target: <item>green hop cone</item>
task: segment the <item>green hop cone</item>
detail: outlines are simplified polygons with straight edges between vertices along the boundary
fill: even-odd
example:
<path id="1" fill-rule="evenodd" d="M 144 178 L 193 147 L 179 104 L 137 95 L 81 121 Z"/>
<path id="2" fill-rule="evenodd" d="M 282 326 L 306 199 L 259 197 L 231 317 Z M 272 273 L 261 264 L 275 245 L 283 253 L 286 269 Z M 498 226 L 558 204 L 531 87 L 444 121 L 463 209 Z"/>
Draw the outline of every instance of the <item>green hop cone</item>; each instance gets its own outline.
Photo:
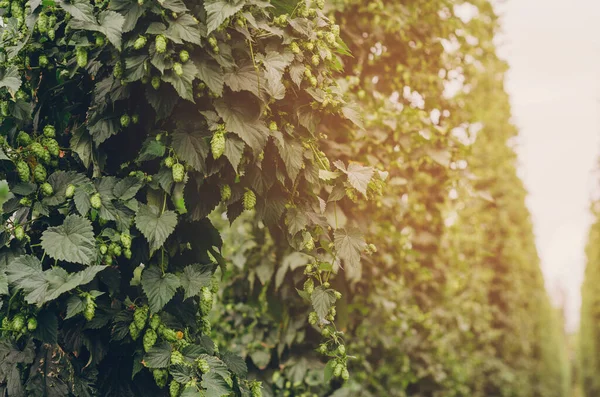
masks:
<path id="1" fill-rule="evenodd" d="M 51 41 L 54 41 L 55 39 L 55 34 L 56 34 L 54 29 L 49 29 L 47 33 L 48 37 Z"/>
<path id="2" fill-rule="evenodd" d="M 310 314 L 309 312 L 308 320 L 309 324 L 313 325 L 317 324 L 318 320 L 318 316 L 316 312 L 311 312 Z"/>
<path id="3" fill-rule="evenodd" d="M 105 244 L 101 244 L 99 248 L 100 252 L 102 255 L 106 255 L 107 251 L 108 253 L 108 248 Z"/>
<path id="4" fill-rule="evenodd" d="M 184 50 L 181 50 L 179 54 L 179 58 L 182 63 L 186 63 L 189 59 L 190 56 L 188 51 Z"/>
<path id="5" fill-rule="evenodd" d="M 333 373 L 334 377 L 340 377 L 344 368 L 343 364 L 339 363 L 334 367 L 334 371 Z"/>
<path id="6" fill-rule="evenodd" d="M 139 114 L 136 113 L 131 116 L 131 122 L 134 124 L 138 124 L 139 122 Z"/>
<path id="7" fill-rule="evenodd" d="M 135 50 L 139 50 L 146 46 L 147 40 L 148 39 L 144 36 L 140 36 L 135 40 L 134 44 L 134 48 Z"/>
<path id="8" fill-rule="evenodd" d="M 152 329 L 148 329 L 145 333 L 143 339 L 143 347 L 146 352 L 147 352 L 154 346 L 156 342 L 158 337 L 156 331 Z"/>
<path id="9" fill-rule="evenodd" d="M 179 394 L 180 389 L 180 385 L 177 381 L 173 380 L 170 383 L 169 387 L 169 391 L 170 397 L 177 397 Z"/>
<path id="10" fill-rule="evenodd" d="M 184 357 L 182 353 L 176 350 L 174 350 L 171 354 L 170 358 L 171 362 L 172 365 L 181 364 L 185 363 L 184 362 Z"/>
<path id="11" fill-rule="evenodd" d="M 174 181 L 177 182 L 181 182 L 184 180 L 185 176 L 185 168 L 182 163 L 178 163 L 173 165 L 172 170 L 172 176 Z"/>
<path id="12" fill-rule="evenodd" d="M 40 187 L 40 189 L 43 195 L 47 197 L 52 196 L 54 192 L 51 184 L 47 182 L 44 182 Z"/>
<path id="13" fill-rule="evenodd" d="M 117 257 L 121 256 L 122 252 L 122 248 L 119 246 L 115 246 L 112 251 L 112 252 L 116 258 Z"/>
<path id="14" fill-rule="evenodd" d="M 126 128 L 129 126 L 131 119 L 129 115 L 127 114 L 123 114 L 120 119 L 120 123 L 122 127 Z"/>
<path id="15" fill-rule="evenodd" d="M 12 330 L 16 331 L 17 332 L 24 331 L 24 330 L 26 326 L 25 318 L 22 314 L 18 313 L 13 319 L 11 325 Z"/>
<path id="16" fill-rule="evenodd" d="M 128 248 L 124 250 L 123 254 L 126 259 L 130 260 L 132 256 L 132 252 L 131 249 Z"/>
<path id="17" fill-rule="evenodd" d="M 24 160 L 23 162 L 22 160 L 17 162 L 16 167 L 17 173 L 19 177 L 19 178 L 22 182 L 26 182 L 29 181 L 30 177 L 30 170 L 28 165 Z"/>
<path id="18" fill-rule="evenodd" d="M 38 58 L 38 66 L 42 68 L 45 68 L 49 63 L 49 61 L 47 56 L 42 54 Z"/>
<path id="19" fill-rule="evenodd" d="M 135 324 L 135 322 L 131 322 L 133 323 L 130 323 L 129 328 L 130 336 L 131 336 L 133 340 L 137 340 L 137 339 L 139 336 L 141 331 L 139 330 Z"/>
<path id="20" fill-rule="evenodd" d="M 95 37 L 95 42 L 96 46 L 101 46 L 105 44 L 105 42 L 104 37 L 99 34 Z"/>
<path id="21" fill-rule="evenodd" d="M 41 13 L 38 18 L 36 25 L 40 33 L 44 33 L 47 31 L 48 27 L 48 18 L 45 13 Z"/>
<path id="22" fill-rule="evenodd" d="M 255 193 L 251 190 L 249 189 L 248 188 L 244 194 L 242 202 L 243 204 L 243 208 L 246 210 L 253 210 L 256 204 L 256 197 Z"/>
<path id="23" fill-rule="evenodd" d="M 173 65 L 173 69 L 174 73 L 178 76 L 182 76 L 183 74 L 184 73 L 182 64 L 178 62 L 175 62 Z"/>
<path id="24" fill-rule="evenodd" d="M 31 139 L 30 135 L 26 132 L 24 131 L 20 131 L 17 136 L 17 143 L 23 146 L 26 146 L 30 144 L 31 143 Z"/>
<path id="25" fill-rule="evenodd" d="M 172 168 L 175 163 L 175 160 L 171 157 L 166 157 L 164 161 L 166 167 L 168 168 Z"/>
<path id="26" fill-rule="evenodd" d="M 82 47 L 78 47 L 76 50 L 76 57 L 77 65 L 82 68 L 86 67 L 88 62 L 88 54 L 86 49 Z"/>
<path id="27" fill-rule="evenodd" d="M 36 142 L 32 142 L 29 146 L 29 150 L 33 153 L 35 157 L 39 159 L 43 157 L 44 155 L 44 149 L 42 145 L 40 143 Z"/>
<path id="28" fill-rule="evenodd" d="M 131 235 L 128 233 L 123 233 L 122 235 L 121 233 L 120 239 L 121 243 L 124 248 L 131 248 L 132 240 Z"/>
<path id="29" fill-rule="evenodd" d="M 289 47 L 292 53 L 297 54 L 299 54 L 301 52 L 300 48 L 296 42 L 292 42 Z"/>
<path id="30" fill-rule="evenodd" d="M 153 76 L 151 80 L 151 84 L 154 89 L 157 90 L 158 90 L 161 84 L 161 80 L 160 77 L 157 76 Z"/>
<path id="31" fill-rule="evenodd" d="M 19 241 L 23 240 L 25 236 L 25 233 L 23 227 L 19 225 L 20 226 L 16 226 L 14 230 L 14 234 L 15 238 Z"/>
<path id="32" fill-rule="evenodd" d="M 344 345 L 339 345 L 337 349 L 338 353 L 341 355 L 345 355 L 346 351 L 346 349 Z"/>
<path id="33" fill-rule="evenodd" d="M 91 321 L 94 318 L 95 314 L 96 303 L 92 297 L 88 295 L 86 298 L 86 305 L 84 309 L 84 316 L 87 321 Z"/>
<path id="34" fill-rule="evenodd" d="M 228 201 L 231 197 L 231 189 L 229 185 L 224 185 L 220 187 L 221 200 L 224 201 Z"/>
<path id="35" fill-rule="evenodd" d="M 341 299 L 342 295 L 341 292 L 337 291 L 334 291 L 334 296 L 335 294 L 336 299 Z"/>
<path id="36" fill-rule="evenodd" d="M 166 328 L 162 331 L 162 337 L 169 342 L 175 342 L 178 340 L 176 331 Z"/>
<path id="37" fill-rule="evenodd" d="M 35 331 L 37 329 L 38 323 L 36 318 L 34 317 L 30 317 L 27 321 L 27 329 L 31 332 Z"/>
<path id="38" fill-rule="evenodd" d="M 60 153 L 60 148 L 58 143 L 55 139 L 51 138 L 46 138 L 45 143 L 45 145 L 49 153 L 52 157 L 58 157 Z"/>
<path id="39" fill-rule="evenodd" d="M 271 121 L 269 125 L 269 129 L 272 131 L 277 131 L 278 129 L 277 123 L 275 121 Z"/>
<path id="40" fill-rule="evenodd" d="M 347 381 L 349 378 L 350 377 L 348 369 L 344 367 L 342 371 L 341 376 L 344 381 Z"/>
<path id="41" fill-rule="evenodd" d="M 157 386 L 160 388 L 164 388 L 166 386 L 168 378 L 168 370 L 164 369 L 154 369 L 153 372 L 153 376 Z"/>
<path id="42" fill-rule="evenodd" d="M 216 159 L 220 158 L 224 153 L 225 149 L 225 135 L 223 132 L 219 131 L 215 133 L 211 139 L 211 150 L 213 154 L 213 158 Z"/>
<path id="43" fill-rule="evenodd" d="M 161 54 L 166 52 L 167 44 L 167 40 L 165 36 L 161 35 L 157 35 L 155 39 L 155 49 L 157 53 Z"/>
<path id="44" fill-rule="evenodd" d="M 304 291 L 309 295 L 313 293 L 314 289 L 314 282 L 312 278 L 310 278 L 306 280 L 303 286 Z"/>
<path id="45" fill-rule="evenodd" d="M 90 198 L 90 203 L 93 209 L 100 209 L 102 205 L 102 202 L 101 197 L 99 193 L 94 193 Z"/>
<path id="46" fill-rule="evenodd" d="M 123 73 L 123 66 L 121 61 L 117 61 L 113 69 L 113 75 L 116 79 L 120 79 L 122 77 Z"/>
<path id="47" fill-rule="evenodd" d="M 43 135 L 48 138 L 55 138 L 56 134 L 56 131 L 54 126 L 52 125 L 46 125 L 43 129 Z"/>
<path id="48" fill-rule="evenodd" d="M 39 183 L 42 183 L 46 180 L 47 174 L 45 167 L 41 164 L 37 164 L 34 169 L 34 180 Z"/>
<path id="49" fill-rule="evenodd" d="M 209 372 L 210 371 L 210 367 L 208 363 L 205 359 L 198 359 L 197 364 L 198 369 L 204 374 Z"/>
<path id="50" fill-rule="evenodd" d="M 19 202 L 20 204 L 21 205 L 27 207 L 31 206 L 32 202 L 32 200 L 30 198 L 26 197 L 22 197 Z"/>
<path id="51" fill-rule="evenodd" d="M 154 330 L 157 330 L 161 323 L 161 320 L 159 315 L 158 314 L 154 314 L 150 319 L 149 323 L 149 327 Z"/>
<path id="52" fill-rule="evenodd" d="M 207 287 L 203 287 L 201 288 L 200 299 L 200 310 L 202 315 L 206 315 L 209 313 L 212 308 L 213 302 L 213 296 L 211 290 Z"/>
<path id="53" fill-rule="evenodd" d="M 253 381 L 250 387 L 251 393 L 251 397 L 262 397 L 262 386 L 261 382 L 257 381 Z"/>
<path id="54" fill-rule="evenodd" d="M 75 192 L 75 186 L 71 184 L 69 184 L 66 189 L 65 194 L 66 198 L 68 198 L 68 199 L 73 197 Z"/>
<path id="55" fill-rule="evenodd" d="M 320 57 L 316 54 L 314 54 L 311 58 L 311 62 L 314 66 L 318 66 L 320 63 Z"/>
<path id="56" fill-rule="evenodd" d="M 0 104 L 0 115 L 3 117 L 8 117 L 9 115 L 9 105 L 8 101 L 2 101 Z"/>
<path id="57" fill-rule="evenodd" d="M 138 328 L 139 330 L 143 330 L 146 324 L 147 318 L 148 320 L 149 308 L 146 306 L 142 306 L 144 307 L 137 308 L 134 313 L 134 322 Z"/>

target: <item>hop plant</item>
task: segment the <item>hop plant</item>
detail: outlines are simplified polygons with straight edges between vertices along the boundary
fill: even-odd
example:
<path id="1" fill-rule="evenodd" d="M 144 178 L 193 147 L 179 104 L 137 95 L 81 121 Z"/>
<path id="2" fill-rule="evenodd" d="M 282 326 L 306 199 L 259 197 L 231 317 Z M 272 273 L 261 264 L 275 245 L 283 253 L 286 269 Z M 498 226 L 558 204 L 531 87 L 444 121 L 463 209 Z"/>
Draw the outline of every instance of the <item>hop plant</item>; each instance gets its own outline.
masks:
<path id="1" fill-rule="evenodd" d="M 219 158 L 224 154 L 225 148 L 225 135 L 222 131 L 218 131 L 212 136 L 211 143 L 211 150 L 213 154 L 214 159 L 218 159 Z"/>
<path id="2" fill-rule="evenodd" d="M 65 194 L 66 198 L 71 198 L 74 196 L 75 190 L 75 186 L 71 184 L 69 184 L 66 189 Z"/>
<path id="3" fill-rule="evenodd" d="M 33 153 L 36 158 L 41 159 L 44 155 L 44 150 L 43 146 L 40 143 L 36 142 L 32 142 L 29 146 L 29 150 Z"/>
<path id="4" fill-rule="evenodd" d="M 120 123 L 122 127 L 126 128 L 129 126 L 131 119 L 129 115 L 127 114 L 123 114 L 120 119 Z"/>
<path id="5" fill-rule="evenodd" d="M 46 180 L 47 174 L 45 167 L 41 164 L 37 164 L 34 169 L 34 180 L 39 183 L 42 183 Z"/>
<path id="6" fill-rule="evenodd" d="M 181 182 L 184 180 L 185 176 L 185 169 L 183 165 L 184 164 L 179 163 L 172 165 L 172 176 L 174 181 L 177 182 Z"/>
<path id="7" fill-rule="evenodd" d="M 15 227 L 14 232 L 15 237 L 18 241 L 22 241 L 25 237 L 25 233 L 23 227 L 20 225 Z"/>
<path id="8" fill-rule="evenodd" d="M 304 291 L 308 294 L 311 295 L 314 290 L 314 282 L 312 278 L 310 278 L 306 280 L 303 286 Z"/>
<path id="9" fill-rule="evenodd" d="M 197 362 L 197 366 L 200 371 L 204 374 L 209 372 L 210 371 L 210 367 L 208 363 L 205 359 L 199 359 Z"/>
<path id="10" fill-rule="evenodd" d="M 184 357 L 182 353 L 176 350 L 175 350 L 171 353 L 170 360 L 172 365 L 181 364 L 185 363 L 184 362 Z"/>
<path id="11" fill-rule="evenodd" d="M 178 76 L 182 76 L 183 74 L 184 73 L 182 64 L 178 62 L 175 62 L 173 65 L 173 69 L 174 73 Z"/>
<path id="12" fill-rule="evenodd" d="M 162 332 L 161 334 L 163 338 L 169 342 L 175 342 L 178 340 L 177 333 L 177 332 L 171 329 L 165 328 Z"/>
<path id="13" fill-rule="evenodd" d="M 154 89 L 157 90 L 158 90 L 161 84 L 161 82 L 160 77 L 157 76 L 153 76 L 151 80 L 151 84 Z"/>
<path id="14" fill-rule="evenodd" d="M 51 184 L 47 182 L 44 182 L 40 187 L 40 189 L 43 195 L 47 197 L 53 195 L 54 192 Z"/>
<path id="15" fill-rule="evenodd" d="M 128 233 L 123 233 L 120 235 L 120 239 L 121 243 L 124 248 L 131 248 L 132 240 L 131 235 L 127 232 Z"/>
<path id="16" fill-rule="evenodd" d="M 138 329 L 134 321 L 129 325 L 129 332 L 132 339 L 136 341 L 139 336 L 141 331 Z"/>
<path id="17" fill-rule="evenodd" d="M 242 204 L 243 202 L 243 208 L 246 210 L 253 210 L 256 204 L 256 198 L 255 194 L 252 190 L 248 189 L 247 189 L 244 194 Z"/>
<path id="18" fill-rule="evenodd" d="M 55 138 L 56 134 L 56 130 L 54 126 L 52 125 L 45 125 L 43 129 L 43 135 L 48 138 Z"/>
<path id="19" fill-rule="evenodd" d="M 161 54 L 166 52 L 167 44 L 167 40 L 165 36 L 161 35 L 157 35 L 155 39 L 155 49 L 158 54 Z"/>
<path id="20" fill-rule="evenodd" d="M 209 313 L 212 308 L 213 300 L 213 296 L 211 290 L 207 287 L 203 287 L 201 288 L 200 297 L 200 310 L 202 314 L 203 315 L 207 315 Z"/>
<path id="21" fill-rule="evenodd" d="M 23 331 L 25 329 L 26 325 L 25 318 L 23 314 L 19 313 L 13 318 L 11 326 L 14 331 L 19 332 Z"/>
<path id="22" fill-rule="evenodd" d="M 26 146 L 30 144 L 31 143 L 31 139 L 30 135 L 26 132 L 24 131 L 20 131 L 17 136 L 17 143 L 18 143 L 23 146 Z"/>
<path id="23" fill-rule="evenodd" d="M 138 328 L 138 329 L 143 330 L 146 324 L 147 318 L 148 320 L 149 309 L 147 306 L 143 306 L 136 309 L 134 313 L 134 322 Z"/>
<path id="24" fill-rule="evenodd" d="M 17 173 L 19 177 L 19 178 L 22 182 L 26 182 L 29 181 L 30 177 L 30 170 L 28 165 L 24 160 L 23 162 L 22 160 L 17 162 L 16 167 Z"/>
<path id="25" fill-rule="evenodd" d="M 134 124 L 138 124 L 139 122 L 139 114 L 136 113 L 131 116 L 131 122 Z"/>
<path id="26" fill-rule="evenodd" d="M 38 58 L 38 63 L 39 67 L 44 68 L 49 64 L 49 61 L 47 56 L 42 54 Z"/>
<path id="27" fill-rule="evenodd" d="M 102 202 L 101 197 L 99 193 L 94 193 L 90 198 L 90 203 L 93 209 L 100 209 L 102 205 Z"/>
<path id="28" fill-rule="evenodd" d="M 168 168 L 172 168 L 175 163 L 175 161 L 173 157 L 166 157 L 164 163 L 165 161 L 165 166 Z"/>
<path id="29" fill-rule="evenodd" d="M 134 44 L 134 48 L 135 50 L 139 50 L 146 46 L 147 40 L 148 39 L 144 36 L 141 36 L 141 35 L 135 40 Z"/>
<path id="30" fill-rule="evenodd" d="M 146 352 L 147 352 L 154 346 L 156 342 L 158 337 L 156 331 L 150 328 L 145 333 L 143 339 L 143 347 Z"/>
<path id="31" fill-rule="evenodd" d="M 87 50 L 83 47 L 78 47 L 76 50 L 76 57 L 77 65 L 82 68 L 86 67 L 88 62 L 88 55 Z"/>
<path id="32" fill-rule="evenodd" d="M 91 321 L 94 318 L 95 314 L 96 304 L 92 296 L 88 295 L 86 298 L 85 306 L 84 311 L 84 316 L 87 321 Z"/>
<path id="33" fill-rule="evenodd" d="M 55 139 L 51 138 L 46 138 L 44 142 L 45 145 L 50 155 L 54 157 L 58 157 L 60 153 L 60 148 L 58 143 Z"/>
<path id="34" fill-rule="evenodd" d="M 30 317 L 27 321 L 27 330 L 31 332 L 35 331 L 37 329 L 38 323 L 36 318 L 34 317 Z"/>
<path id="35" fill-rule="evenodd" d="M 228 201 L 231 197 L 231 189 L 229 185 L 222 185 L 220 189 L 221 199 L 223 201 Z"/>
<path id="36" fill-rule="evenodd" d="M 113 75 L 116 79 L 120 79 L 122 77 L 123 73 L 123 66 L 121 61 L 117 61 L 113 69 Z"/>
<path id="37" fill-rule="evenodd" d="M 47 31 L 48 27 L 48 18 L 46 14 L 42 13 L 41 13 L 38 18 L 36 25 L 40 33 L 44 33 Z"/>
<path id="38" fill-rule="evenodd" d="M 150 319 L 149 326 L 151 329 L 156 330 L 157 330 L 161 323 L 161 320 L 158 314 L 154 314 Z"/>
<path id="39" fill-rule="evenodd" d="M 154 369 L 153 372 L 153 376 L 157 386 L 160 388 L 164 388 L 166 386 L 168 378 L 168 370 L 164 369 Z"/>
<path id="40" fill-rule="evenodd" d="M 184 50 L 181 50 L 179 54 L 179 58 L 182 63 L 186 63 L 189 59 L 190 56 L 188 51 Z"/>

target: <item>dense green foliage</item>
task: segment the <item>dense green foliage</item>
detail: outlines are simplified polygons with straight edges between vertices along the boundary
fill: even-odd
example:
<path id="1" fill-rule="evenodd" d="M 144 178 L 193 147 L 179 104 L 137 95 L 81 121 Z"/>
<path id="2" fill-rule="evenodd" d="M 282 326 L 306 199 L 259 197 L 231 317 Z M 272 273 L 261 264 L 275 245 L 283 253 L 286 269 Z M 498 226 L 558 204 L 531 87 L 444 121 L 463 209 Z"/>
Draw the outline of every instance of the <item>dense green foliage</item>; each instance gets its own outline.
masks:
<path id="1" fill-rule="evenodd" d="M 0 264 L 0 396 L 280 396 L 565 397 L 569 380 L 561 321 L 546 295 L 525 200 L 526 193 L 517 175 L 509 102 L 503 86 L 505 66 L 496 56 L 493 42 L 499 24 L 489 1 L 429 0 L 423 2 L 363 1 L 157 0 L 42 0 L 4 0 L 0 71 L 3 201 Z"/>

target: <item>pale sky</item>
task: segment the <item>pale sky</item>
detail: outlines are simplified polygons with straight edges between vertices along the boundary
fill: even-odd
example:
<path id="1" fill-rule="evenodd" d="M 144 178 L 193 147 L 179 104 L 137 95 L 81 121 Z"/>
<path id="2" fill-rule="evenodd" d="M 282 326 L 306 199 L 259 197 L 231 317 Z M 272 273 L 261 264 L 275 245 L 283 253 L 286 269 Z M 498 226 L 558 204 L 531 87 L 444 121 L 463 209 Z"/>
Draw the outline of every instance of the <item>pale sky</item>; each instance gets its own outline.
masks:
<path id="1" fill-rule="evenodd" d="M 595 171 L 600 148 L 600 0 L 509 0 L 498 6 L 503 22 L 503 34 L 499 39 L 500 55 L 509 62 L 510 68 L 507 78 L 507 89 L 511 97 L 514 122 L 520 129 L 519 149 L 520 173 L 529 192 L 527 204 L 532 213 L 538 248 L 548 289 L 556 300 L 559 288 L 564 289 L 566 295 L 567 323 L 569 330 L 576 330 L 579 322 L 580 290 L 585 264 L 584 249 L 591 217 L 589 213 L 589 199 L 599 191 L 600 175 Z"/>

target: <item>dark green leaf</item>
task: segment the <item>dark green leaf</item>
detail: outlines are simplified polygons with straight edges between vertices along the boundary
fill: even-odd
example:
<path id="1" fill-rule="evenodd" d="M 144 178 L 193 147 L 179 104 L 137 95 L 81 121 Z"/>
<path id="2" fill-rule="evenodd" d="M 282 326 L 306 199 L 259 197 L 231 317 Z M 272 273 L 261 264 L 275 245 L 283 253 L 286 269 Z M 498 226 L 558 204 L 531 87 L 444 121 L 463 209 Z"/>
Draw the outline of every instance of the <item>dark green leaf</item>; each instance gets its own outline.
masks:
<path id="1" fill-rule="evenodd" d="M 51 258 L 63 261 L 88 265 L 95 261 L 97 256 L 96 250 L 95 239 L 92 224 L 88 219 L 75 215 L 69 215 L 65 219 L 62 225 L 48 228 L 42 235 L 42 247 Z"/>
<path id="2" fill-rule="evenodd" d="M 156 313 L 162 309 L 173 297 L 180 284 L 179 278 L 173 274 L 168 273 L 164 274 L 157 265 L 143 271 L 142 276 L 142 287 L 148 299 L 150 308 L 153 313 Z"/>
<path id="3" fill-rule="evenodd" d="M 180 282 L 185 294 L 184 299 L 199 295 L 202 287 L 210 286 L 212 277 L 212 273 L 210 268 L 204 267 L 204 268 L 199 265 L 190 265 L 185 267 L 180 277 Z"/>

